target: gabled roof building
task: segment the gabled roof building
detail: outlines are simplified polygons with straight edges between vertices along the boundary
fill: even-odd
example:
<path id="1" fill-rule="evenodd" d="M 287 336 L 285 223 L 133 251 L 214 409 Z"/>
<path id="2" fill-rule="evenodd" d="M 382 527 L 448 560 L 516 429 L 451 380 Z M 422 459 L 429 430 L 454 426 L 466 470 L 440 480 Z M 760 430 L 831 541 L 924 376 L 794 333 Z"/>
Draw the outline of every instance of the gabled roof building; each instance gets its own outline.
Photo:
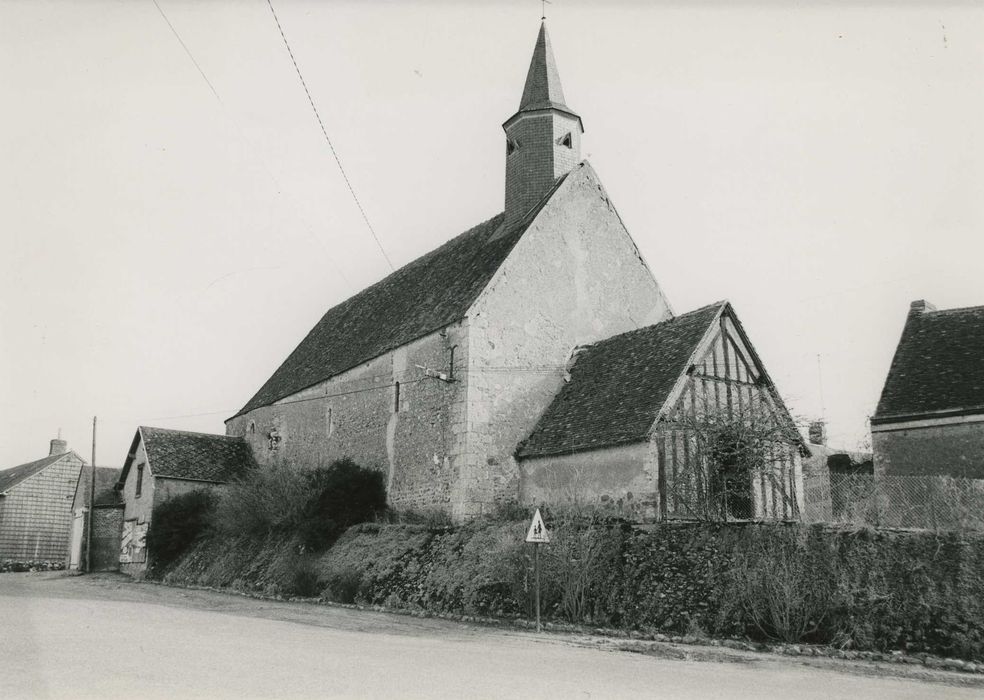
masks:
<path id="1" fill-rule="evenodd" d="M 676 318 L 594 169 L 581 157 L 582 119 L 566 102 L 546 25 L 541 24 L 517 111 L 503 123 L 505 168 L 504 210 L 329 310 L 301 342 L 226 425 L 227 435 L 244 439 L 260 463 L 305 468 L 347 457 L 384 473 L 390 505 L 399 509 L 444 511 L 459 521 L 541 493 L 524 489 L 526 465 L 575 450 L 595 450 L 645 442 L 656 449 L 652 430 L 676 398 L 690 358 L 732 311 L 723 303 Z M 771 392 L 771 385 L 747 341 L 735 341 L 721 349 L 736 363 L 735 342 L 745 342 L 746 382 Z M 655 460 L 645 464 L 651 473 L 637 500 L 649 502 L 647 517 L 668 516 L 674 504 L 659 508 Z M 792 512 L 793 508 L 756 503 L 760 513 Z M 781 477 L 789 482 L 794 469 L 792 461 Z"/>
<path id="2" fill-rule="evenodd" d="M 939 310 L 923 299 L 912 303 L 871 424 L 875 475 L 931 475 L 984 479 L 984 306 Z"/>
<path id="3" fill-rule="evenodd" d="M 169 498 L 192 491 L 218 487 L 242 475 L 255 464 L 249 445 L 241 438 L 140 426 L 136 431 L 131 446 L 113 489 L 124 504 L 118 561 L 123 572 L 138 577 L 143 575 L 147 566 L 146 535 L 156 506 Z M 112 498 L 104 491 L 97 494 L 97 499 Z"/>
<path id="4" fill-rule="evenodd" d="M 390 504 L 398 508 L 444 510 L 459 520 L 489 511 L 502 501 L 515 501 L 520 480 L 514 451 L 562 384 L 565 365 L 572 348 L 670 317 L 670 307 L 592 167 L 581 158 L 582 119 L 566 104 L 545 24 L 539 31 L 518 110 L 505 121 L 505 210 L 331 309 L 237 414 L 227 421 L 227 434 L 248 440 L 259 461 L 301 467 L 327 463 L 345 455 L 385 473 Z"/>
<path id="5" fill-rule="evenodd" d="M 84 460 L 69 448 L 64 440 L 56 439 L 51 442 L 48 456 L 0 472 L 0 560 L 62 562 L 68 549 L 72 499 Z"/>

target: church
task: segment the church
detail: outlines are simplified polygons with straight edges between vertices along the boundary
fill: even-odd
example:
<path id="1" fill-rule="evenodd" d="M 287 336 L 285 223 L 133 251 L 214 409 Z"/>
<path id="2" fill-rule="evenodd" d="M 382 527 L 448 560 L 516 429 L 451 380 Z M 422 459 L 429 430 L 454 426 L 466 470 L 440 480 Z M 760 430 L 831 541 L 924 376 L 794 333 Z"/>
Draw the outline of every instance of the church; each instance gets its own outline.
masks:
<path id="1" fill-rule="evenodd" d="M 726 301 L 677 317 L 632 239 L 594 169 L 581 157 L 582 117 L 566 103 L 545 23 L 539 30 L 518 110 L 505 121 L 505 198 L 502 212 L 462 233 L 328 311 L 240 411 L 226 421 L 226 435 L 245 439 L 259 463 L 306 469 L 346 457 L 384 472 L 391 508 L 445 512 L 457 522 L 492 512 L 502 504 L 579 500 L 622 508 L 645 520 L 694 516 L 673 485 L 687 484 L 688 494 L 705 482 L 684 475 L 709 468 L 687 448 L 693 441 L 678 419 L 683 401 L 696 416 L 697 395 L 735 411 L 762 403 L 782 428 L 780 449 L 760 476 L 738 478 L 742 508 L 714 512 L 731 519 L 796 518 L 802 510 L 800 455 L 806 449 L 731 306 Z M 705 501 L 718 492 L 708 484 L 700 496 Z"/>

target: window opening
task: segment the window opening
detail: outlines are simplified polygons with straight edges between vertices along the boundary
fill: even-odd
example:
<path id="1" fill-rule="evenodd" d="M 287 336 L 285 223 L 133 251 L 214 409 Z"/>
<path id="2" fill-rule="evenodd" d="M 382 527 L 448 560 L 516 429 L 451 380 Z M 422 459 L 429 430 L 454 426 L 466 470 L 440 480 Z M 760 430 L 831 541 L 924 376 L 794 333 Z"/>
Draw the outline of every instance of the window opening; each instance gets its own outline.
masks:
<path id="1" fill-rule="evenodd" d="M 456 346 L 451 346 L 449 353 L 449 363 L 448 380 L 453 382 L 454 378 L 455 365 L 454 363 Z"/>
<path id="2" fill-rule="evenodd" d="M 568 148 L 572 148 L 572 135 L 569 131 L 568 133 L 559 139 L 557 143 Z"/>
<path id="3" fill-rule="evenodd" d="M 145 465 L 142 463 L 137 466 L 137 477 L 135 491 L 135 496 L 140 497 L 142 493 L 142 485 L 144 469 Z"/>
<path id="4" fill-rule="evenodd" d="M 519 142 L 511 138 L 507 138 L 506 150 L 507 156 L 510 155 L 518 149 L 520 145 Z"/>
<path id="5" fill-rule="evenodd" d="M 400 383 L 395 381 L 394 404 L 394 412 L 398 413 L 400 410 Z"/>
<path id="6" fill-rule="evenodd" d="M 328 406 L 326 412 L 326 436 L 331 437 L 333 430 L 333 410 L 331 406 Z"/>

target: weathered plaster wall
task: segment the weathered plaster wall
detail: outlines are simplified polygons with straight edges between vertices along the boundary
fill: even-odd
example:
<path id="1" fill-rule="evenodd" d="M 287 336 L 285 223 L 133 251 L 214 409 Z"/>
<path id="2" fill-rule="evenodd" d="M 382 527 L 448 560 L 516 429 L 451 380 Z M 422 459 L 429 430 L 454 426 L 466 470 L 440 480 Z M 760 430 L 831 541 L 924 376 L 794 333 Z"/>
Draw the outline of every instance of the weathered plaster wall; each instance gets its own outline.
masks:
<path id="1" fill-rule="evenodd" d="M 657 495 L 656 460 L 651 445 L 646 442 L 610 448 L 578 452 L 573 454 L 524 459 L 521 464 L 520 502 L 531 506 L 569 504 L 611 509 L 623 516 L 639 521 L 650 521 L 656 518 Z"/>
<path id="2" fill-rule="evenodd" d="M 60 460 L 14 486 L 0 500 L 0 558 L 20 561 L 37 560 L 62 561 L 67 551 L 72 519 L 72 499 L 83 463 L 77 455 L 69 451 Z"/>
<path id="3" fill-rule="evenodd" d="M 225 433 L 247 439 L 259 463 L 308 468 L 327 465 L 338 458 L 349 457 L 361 465 L 377 469 L 385 473 L 390 506 L 401 508 L 451 510 L 451 488 L 465 444 L 465 401 L 468 379 L 466 371 L 468 354 L 467 326 L 458 323 L 422 338 L 267 407 L 263 407 L 228 421 Z M 449 382 L 427 375 L 426 369 L 447 373 L 451 371 L 452 349 L 457 370 Z M 279 435 L 279 445 L 271 444 L 270 433 Z M 399 383 L 399 406 L 397 411 L 395 384 Z"/>
<path id="4" fill-rule="evenodd" d="M 585 164 L 577 167 L 546 204 L 469 313 L 470 325 L 468 361 L 468 448 L 452 498 L 456 519 L 485 513 L 498 502 L 517 499 L 520 474 L 513 453 L 560 388 L 569 355 L 573 347 L 663 320 L 670 312 L 667 303 L 591 168 Z"/>
<path id="5" fill-rule="evenodd" d="M 984 416 L 979 422 L 967 422 L 951 425 L 923 427 L 891 431 L 872 431 L 875 474 L 904 476 L 921 475 L 984 478 Z"/>
<path id="6" fill-rule="evenodd" d="M 120 571 L 136 578 L 141 578 L 145 575 L 148 562 L 143 542 L 132 541 L 128 544 L 126 535 L 128 530 L 140 526 L 150 526 L 154 508 L 161 503 L 175 496 L 197 490 L 221 488 L 223 485 L 212 482 L 156 477 L 152 471 L 152 466 L 148 463 L 143 441 L 139 442 L 122 490 L 124 505 L 122 516 L 123 537 L 120 552 Z M 140 463 L 144 465 L 142 487 L 140 496 L 135 495 Z M 124 548 L 128 552 L 130 561 L 125 561 Z"/>

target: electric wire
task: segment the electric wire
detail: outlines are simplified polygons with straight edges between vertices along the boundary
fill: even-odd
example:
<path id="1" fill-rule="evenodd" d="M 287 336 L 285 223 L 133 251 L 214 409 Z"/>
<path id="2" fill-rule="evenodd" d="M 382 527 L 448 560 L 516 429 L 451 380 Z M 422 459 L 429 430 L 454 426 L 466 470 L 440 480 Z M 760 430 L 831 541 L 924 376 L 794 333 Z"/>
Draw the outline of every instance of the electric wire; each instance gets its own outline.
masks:
<path id="1" fill-rule="evenodd" d="M 236 128 L 242 141 L 249 147 L 249 151 L 268 176 L 274 185 L 278 194 L 290 197 L 270 168 L 256 153 L 256 148 L 237 121 L 232 117 L 217 90 L 173 24 L 170 20 L 157 0 L 152 1 L 160 15 L 183 50 L 217 101 L 224 115 Z M 303 217 L 299 213 L 299 207 L 294 204 L 293 212 L 307 234 L 323 252 L 337 272 L 350 288 L 355 287 L 342 268 L 331 255 L 320 239 L 315 235 L 313 226 Z"/>
<path id="2" fill-rule="evenodd" d="M 343 166 L 340 158 L 328 134 L 318 110 L 287 39 L 271 0 L 266 1 L 272 13 L 278 29 L 302 86 L 327 144 L 335 160 L 343 179 L 365 222 L 371 234 L 391 271 L 395 269 L 368 217 Z"/>

